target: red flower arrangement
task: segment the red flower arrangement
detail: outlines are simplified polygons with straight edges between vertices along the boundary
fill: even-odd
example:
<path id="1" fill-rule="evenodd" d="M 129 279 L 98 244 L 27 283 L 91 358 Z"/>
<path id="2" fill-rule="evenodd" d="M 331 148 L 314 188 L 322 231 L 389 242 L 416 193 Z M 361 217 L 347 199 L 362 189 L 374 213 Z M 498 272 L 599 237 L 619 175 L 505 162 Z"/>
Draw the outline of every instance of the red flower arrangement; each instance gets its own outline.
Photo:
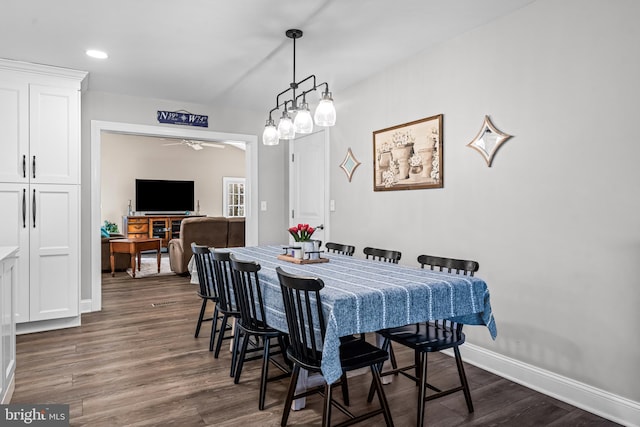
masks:
<path id="1" fill-rule="evenodd" d="M 314 233 L 315 229 L 307 224 L 299 224 L 296 226 L 290 227 L 288 230 L 289 232 L 296 242 L 301 242 L 310 241 L 312 234 Z"/>

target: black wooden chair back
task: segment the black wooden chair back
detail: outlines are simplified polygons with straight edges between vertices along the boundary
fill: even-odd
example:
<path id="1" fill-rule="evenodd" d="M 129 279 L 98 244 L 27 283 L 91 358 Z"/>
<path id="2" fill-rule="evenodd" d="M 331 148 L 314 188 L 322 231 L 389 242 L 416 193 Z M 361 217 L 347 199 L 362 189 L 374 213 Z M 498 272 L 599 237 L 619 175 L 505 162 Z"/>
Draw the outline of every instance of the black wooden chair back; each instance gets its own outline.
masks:
<path id="1" fill-rule="evenodd" d="M 365 247 L 363 250 L 367 260 L 370 256 L 374 260 L 393 263 L 397 264 L 401 258 L 401 252 L 392 250 L 381 249 L 379 248 Z"/>
<path id="2" fill-rule="evenodd" d="M 239 314 L 233 288 L 233 277 L 232 275 L 230 253 L 225 251 L 219 251 L 215 250 L 212 253 L 215 277 L 219 301 L 219 310 L 224 313 L 233 314 Z"/>
<path id="3" fill-rule="evenodd" d="M 198 295 L 202 298 L 206 298 L 214 300 L 214 301 L 218 299 L 218 291 L 215 285 L 214 271 L 211 253 L 208 247 L 199 245 L 192 243 L 191 248 L 193 253 L 196 266 L 199 285 L 199 290 Z"/>
<path id="4" fill-rule="evenodd" d="M 261 267 L 258 263 L 251 261 L 245 261 L 239 260 L 232 254 L 230 260 L 233 277 L 233 287 L 235 295 L 235 299 L 240 315 L 239 323 L 246 329 L 258 331 L 265 329 L 266 324 L 265 309 L 259 282 L 258 273 Z"/>
<path id="5" fill-rule="evenodd" d="M 432 270 L 444 271 L 446 272 L 467 275 L 473 276 L 479 269 L 479 263 L 475 261 L 439 257 L 428 255 L 421 255 L 417 257 L 417 261 L 420 263 L 422 268 L 428 267 Z"/>
<path id="6" fill-rule="evenodd" d="M 329 252 L 338 253 L 343 255 L 352 256 L 354 256 L 353 255 L 355 251 L 355 247 L 350 245 L 343 244 L 331 242 L 327 242 L 325 246 Z"/>
<path id="7" fill-rule="evenodd" d="M 315 371 L 319 371 L 321 366 L 323 342 L 326 330 L 326 326 L 322 307 L 320 291 L 324 286 L 322 279 L 311 277 L 303 277 L 292 275 L 277 267 L 276 269 L 281 287 L 290 341 L 290 345 L 287 354 L 305 368 Z M 320 337 L 313 332 L 320 331 Z"/>

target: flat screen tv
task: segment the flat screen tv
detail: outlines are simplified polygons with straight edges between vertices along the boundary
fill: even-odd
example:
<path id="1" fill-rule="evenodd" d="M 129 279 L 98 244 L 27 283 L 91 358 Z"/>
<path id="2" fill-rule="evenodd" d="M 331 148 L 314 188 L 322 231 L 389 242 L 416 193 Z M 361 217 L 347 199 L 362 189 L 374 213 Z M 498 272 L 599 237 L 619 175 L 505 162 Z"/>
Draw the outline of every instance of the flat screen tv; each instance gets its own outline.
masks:
<path id="1" fill-rule="evenodd" d="M 194 181 L 162 180 L 136 179 L 136 187 L 135 191 L 136 207 L 136 212 L 157 213 L 181 213 L 194 210 Z"/>

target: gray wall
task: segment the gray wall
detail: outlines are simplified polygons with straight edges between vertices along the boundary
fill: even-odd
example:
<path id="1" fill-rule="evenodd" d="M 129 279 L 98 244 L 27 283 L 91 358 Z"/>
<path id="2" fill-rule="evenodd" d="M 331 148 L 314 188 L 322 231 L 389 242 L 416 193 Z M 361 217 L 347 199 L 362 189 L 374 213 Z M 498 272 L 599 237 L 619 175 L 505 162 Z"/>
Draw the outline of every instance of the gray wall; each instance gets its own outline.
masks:
<path id="1" fill-rule="evenodd" d="M 640 2 L 633 0 L 539 0 L 511 15 L 488 24 L 397 65 L 347 91 L 334 93 L 339 122 L 332 130 L 332 170 L 331 197 L 337 202 L 332 217 L 332 240 L 356 244 L 358 252 L 366 245 L 402 250 L 405 264 L 416 265 L 416 256 L 422 253 L 474 259 L 480 262 L 480 276 L 488 282 L 499 333 L 494 343 L 484 327 L 468 327 L 468 341 L 484 348 L 639 402 L 637 365 L 640 360 L 640 337 L 636 330 L 640 320 L 640 231 L 638 186 L 640 182 L 640 148 L 637 125 L 639 91 Z M 444 189 L 373 193 L 372 131 L 434 115 L 444 113 Z M 490 115 L 497 128 L 514 136 L 498 152 L 490 169 L 478 152 L 466 146 L 480 130 L 484 115 Z M 361 163 L 350 184 L 339 167 L 349 146 Z"/>

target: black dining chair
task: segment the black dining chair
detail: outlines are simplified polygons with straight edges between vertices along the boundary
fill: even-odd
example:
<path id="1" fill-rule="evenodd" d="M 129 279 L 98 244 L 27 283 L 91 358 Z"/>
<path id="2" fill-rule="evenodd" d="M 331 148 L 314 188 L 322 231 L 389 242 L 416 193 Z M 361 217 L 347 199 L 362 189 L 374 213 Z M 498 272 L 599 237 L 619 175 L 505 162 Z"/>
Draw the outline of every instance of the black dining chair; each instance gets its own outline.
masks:
<path id="1" fill-rule="evenodd" d="M 240 312 L 237 305 L 233 288 L 233 276 L 231 268 L 230 252 L 215 250 L 212 253 L 216 284 L 218 291 L 218 310 L 222 314 L 221 331 L 218 335 L 215 348 L 214 357 L 218 358 L 223 340 L 228 339 L 232 339 L 232 361 L 230 371 L 230 376 L 234 377 L 237 361 L 237 352 L 239 340 L 239 328 L 233 328 L 233 334 L 226 336 L 223 332 L 228 329 L 229 320 L 237 320 L 240 316 Z"/>
<path id="2" fill-rule="evenodd" d="M 333 242 L 327 242 L 325 245 L 328 251 L 329 252 L 336 253 L 349 256 L 353 256 L 355 251 L 355 247 L 351 245 L 342 244 Z"/>
<path id="3" fill-rule="evenodd" d="M 368 260 L 371 256 L 371 259 L 380 261 L 393 263 L 397 264 L 401 258 L 401 252 L 393 250 L 379 249 L 381 248 L 364 247 L 363 252 Z"/>
<path id="4" fill-rule="evenodd" d="M 236 328 L 239 328 L 242 336 L 240 349 L 235 370 L 234 383 L 239 383 L 243 367 L 245 361 L 262 358 L 262 370 L 259 397 L 259 410 L 264 410 L 267 382 L 279 380 L 290 375 L 290 369 L 272 357 L 278 354 L 283 354 L 286 347 L 287 335 L 282 332 L 268 326 L 266 322 L 266 313 L 258 275 L 261 266 L 255 262 L 238 260 L 231 254 L 231 267 L 233 274 L 233 283 L 237 306 L 241 316 L 237 319 Z M 262 340 L 262 356 L 252 357 L 247 358 L 247 351 L 251 336 L 258 341 Z M 269 378 L 268 374 L 269 362 L 273 363 L 283 374 Z M 279 346 L 279 351 L 271 351 L 271 339 L 277 339 Z"/>
<path id="5" fill-rule="evenodd" d="M 343 374 L 340 382 L 345 380 L 348 371 L 369 367 L 373 377 L 373 387 L 378 396 L 381 407 L 356 417 L 343 405 L 332 398 L 332 384 L 325 384 L 299 394 L 295 393 L 299 372 L 302 367 L 310 372 L 321 373 L 322 351 L 326 328 L 322 305 L 322 297 L 320 291 L 325 286 L 321 278 L 296 276 L 284 271 L 281 267 L 276 267 L 282 293 L 290 340 L 290 345 L 287 349 L 287 355 L 293 363 L 293 368 L 284 408 L 281 425 L 286 426 L 293 400 L 314 393 L 324 394 L 324 402 L 322 426 L 330 426 L 331 408 L 335 406 L 351 419 L 339 425 L 351 425 L 382 413 L 387 426 L 394 426 L 380 378 L 379 366 L 389 357 L 387 352 L 362 340 L 350 340 L 341 342 L 340 355 Z"/>
<path id="6" fill-rule="evenodd" d="M 191 246 L 196 266 L 199 286 L 197 294 L 202 300 L 202 303 L 195 332 L 195 339 L 199 336 L 202 323 L 208 321 L 212 321 L 212 326 L 209 345 L 209 351 L 213 351 L 215 336 L 218 331 L 218 320 L 222 319 L 218 309 L 218 303 L 219 299 L 214 277 L 213 265 L 210 251 L 208 247 L 199 245 L 192 243 Z M 205 319 L 206 307 L 210 300 L 214 305 L 213 317 Z"/>
<path id="7" fill-rule="evenodd" d="M 424 426 L 424 410 L 425 402 L 460 391 L 464 393 L 466 403 L 469 414 L 474 411 L 469 387 L 460 353 L 459 348 L 465 341 L 465 336 L 462 331 L 463 325 L 449 320 L 437 320 L 429 322 L 424 322 L 397 328 L 384 329 L 378 332 L 384 337 L 383 348 L 387 349 L 391 342 L 403 345 L 414 350 L 414 364 L 384 372 L 382 376 L 399 373 L 413 380 L 419 386 L 417 420 L 417 426 Z M 444 390 L 432 385 L 427 382 L 427 353 L 453 349 L 460 382 L 460 386 Z M 432 270 L 471 276 L 479 270 L 479 264 L 474 261 L 438 257 L 427 255 L 419 255 L 418 260 L 422 268 L 428 267 Z M 370 402 L 373 398 L 375 388 L 371 386 L 368 398 Z M 427 388 L 436 393 L 426 395 Z M 413 375 L 406 371 L 415 370 Z"/>

